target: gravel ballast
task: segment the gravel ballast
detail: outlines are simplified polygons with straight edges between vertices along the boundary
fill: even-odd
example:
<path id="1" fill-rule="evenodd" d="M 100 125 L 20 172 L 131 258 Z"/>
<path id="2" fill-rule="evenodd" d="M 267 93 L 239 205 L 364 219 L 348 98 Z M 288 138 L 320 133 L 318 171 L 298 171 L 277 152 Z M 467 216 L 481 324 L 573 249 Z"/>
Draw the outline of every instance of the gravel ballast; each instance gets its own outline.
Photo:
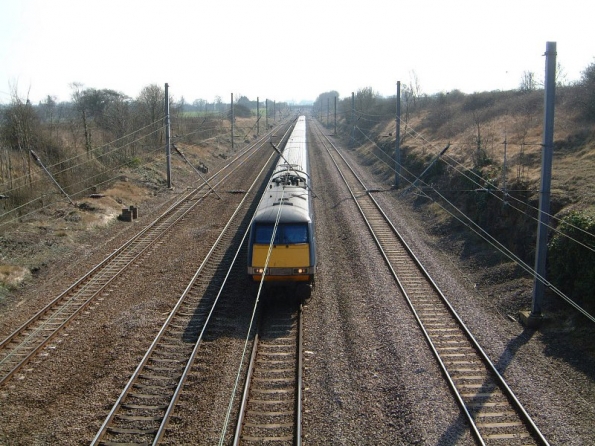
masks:
<path id="1" fill-rule="evenodd" d="M 476 444 L 421 332 L 333 164 L 310 132 L 310 145 L 319 263 L 315 289 L 304 307 L 304 344 L 303 444 L 386 445 Z M 224 223 L 222 203 L 212 198 L 183 223 L 141 263 L 118 280 L 107 294 L 58 337 L 57 341 L 0 390 L 0 445 L 89 444 L 133 371 Z M 476 270 L 472 264 L 462 259 L 452 238 L 436 236 L 431 221 L 414 208 L 411 198 L 390 190 L 390 185 L 376 179 L 366 168 L 357 165 L 355 152 L 345 152 L 369 188 L 385 191 L 373 194 L 503 375 L 551 444 L 595 444 L 593 425 L 595 418 L 595 368 L 593 358 L 583 355 L 567 333 L 554 331 L 550 324 L 538 331 L 526 329 L 510 317 L 510 295 L 531 282 L 522 278 L 495 293 L 495 274 L 488 269 Z M 132 235 L 133 227 L 119 222 L 94 232 L 88 239 L 51 264 L 11 295 L 0 307 L 0 335 L 5 336 Z M 217 381 L 217 373 L 208 373 L 200 384 L 207 387 L 204 395 L 214 395 L 211 400 L 193 404 L 191 395 L 184 398 L 183 415 L 217 404 L 213 412 L 224 412 L 227 378 Z M 221 355 L 221 364 L 234 364 L 231 357 L 243 340 L 238 335 L 211 347 Z M 212 418 L 208 442 L 192 433 L 181 433 L 176 438 L 191 444 L 211 444 L 220 428 Z M 143 219 L 162 208 L 169 192 L 156 196 L 153 208 L 147 203 Z"/>

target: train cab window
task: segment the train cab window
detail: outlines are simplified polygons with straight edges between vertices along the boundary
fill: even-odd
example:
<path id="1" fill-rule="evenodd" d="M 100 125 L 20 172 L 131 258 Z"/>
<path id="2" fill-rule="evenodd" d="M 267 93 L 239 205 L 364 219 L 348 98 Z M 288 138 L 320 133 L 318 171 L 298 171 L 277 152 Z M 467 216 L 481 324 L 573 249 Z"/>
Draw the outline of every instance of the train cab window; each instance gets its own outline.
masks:
<path id="1" fill-rule="evenodd" d="M 274 226 L 270 224 L 257 224 L 254 229 L 254 243 L 261 244 L 269 244 L 271 240 Z"/>
<path id="2" fill-rule="evenodd" d="M 280 241 L 277 243 L 286 244 L 308 243 L 308 228 L 307 224 L 285 224 L 280 226 L 281 230 L 281 237 L 275 237 Z"/>
<path id="3" fill-rule="evenodd" d="M 280 224 L 277 229 L 274 244 L 291 244 L 308 243 L 308 228 L 307 224 L 297 224 Z M 261 244 L 269 244 L 271 240 L 274 226 L 273 224 L 257 224 L 255 227 L 254 243 Z"/>

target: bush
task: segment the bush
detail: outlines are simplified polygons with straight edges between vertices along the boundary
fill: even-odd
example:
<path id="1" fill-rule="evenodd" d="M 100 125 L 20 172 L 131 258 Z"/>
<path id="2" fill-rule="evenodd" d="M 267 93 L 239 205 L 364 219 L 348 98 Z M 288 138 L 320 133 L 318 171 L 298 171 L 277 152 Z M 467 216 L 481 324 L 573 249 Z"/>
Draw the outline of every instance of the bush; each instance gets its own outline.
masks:
<path id="1" fill-rule="evenodd" d="M 553 237 L 549 245 L 549 272 L 552 283 L 580 304 L 590 311 L 595 309 L 595 270 L 593 266 L 595 262 L 595 252 L 590 249 L 595 249 L 595 218 L 583 212 L 573 212 L 563 218 L 558 228 L 560 232 Z"/>
<path id="2" fill-rule="evenodd" d="M 128 159 L 126 162 L 127 167 L 134 169 L 140 167 L 142 163 L 142 160 L 137 156 L 136 156 Z"/>
<path id="3" fill-rule="evenodd" d="M 592 63 L 583 71 L 581 80 L 579 83 L 579 101 L 581 102 L 583 114 L 586 119 L 591 119 L 595 118 L 595 63 Z"/>
<path id="4" fill-rule="evenodd" d="M 252 116 L 252 113 L 250 109 L 244 105 L 240 104 L 235 104 L 234 107 L 234 117 L 237 118 L 248 118 Z M 231 109 L 228 113 L 228 119 L 231 120 Z"/>

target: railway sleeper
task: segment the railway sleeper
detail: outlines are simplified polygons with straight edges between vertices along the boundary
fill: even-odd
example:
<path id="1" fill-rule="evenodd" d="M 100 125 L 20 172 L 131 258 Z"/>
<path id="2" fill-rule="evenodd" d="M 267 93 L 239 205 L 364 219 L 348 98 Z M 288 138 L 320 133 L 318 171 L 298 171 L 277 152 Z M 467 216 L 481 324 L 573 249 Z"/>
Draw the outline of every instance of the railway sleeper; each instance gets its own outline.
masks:
<path id="1" fill-rule="evenodd" d="M 134 415 L 116 414 L 116 419 L 124 421 L 135 422 L 160 422 L 163 420 L 163 416 L 150 416 Z"/>

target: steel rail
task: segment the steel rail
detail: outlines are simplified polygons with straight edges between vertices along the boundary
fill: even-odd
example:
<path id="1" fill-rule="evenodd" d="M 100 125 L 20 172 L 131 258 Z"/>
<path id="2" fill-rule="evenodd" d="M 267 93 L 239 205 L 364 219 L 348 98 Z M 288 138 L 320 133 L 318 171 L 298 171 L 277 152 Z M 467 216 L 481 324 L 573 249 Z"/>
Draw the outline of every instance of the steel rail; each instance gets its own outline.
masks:
<path id="1" fill-rule="evenodd" d="M 497 385 L 510 402 L 527 428 L 531 436 L 539 443 L 545 445 L 549 444 L 504 379 L 450 303 L 426 270 L 377 202 L 367 190 L 366 186 L 334 144 L 316 127 L 318 132 L 334 150 L 340 160 L 352 174 L 363 195 L 360 196 L 356 194 L 342 170 L 326 144 L 325 148 L 347 186 L 379 249 L 406 300 L 441 368 L 445 377 L 468 421 L 476 438 L 481 444 L 485 444 L 484 436 L 480 431 L 464 397 L 460 392 L 449 368 L 443 360 L 439 351 L 442 347 L 437 347 L 433 339 L 415 306 L 411 294 L 395 269 L 394 261 L 386 250 L 385 243 L 370 219 L 369 210 L 363 209 L 370 205 L 363 204 L 361 198 L 367 198 L 377 212 L 381 215 L 384 223 L 390 230 L 423 277 L 432 288 L 455 321 L 485 366 L 489 374 L 488 378 L 494 378 Z M 500 438 L 496 434 L 494 438 Z M 505 434 L 500 437 L 505 438 Z"/>
<path id="2" fill-rule="evenodd" d="M 142 444 L 158 444 L 164 435 L 184 385 L 197 356 L 204 335 L 210 320 L 244 243 L 249 227 L 245 228 L 245 233 L 229 266 L 216 296 L 212 301 L 202 296 L 198 302 L 190 302 L 192 293 L 200 286 L 199 277 L 207 274 L 206 270 L 210 263 L 220 264 L 223 259 L 213 258 L 218 248 L 225 243 L 225 237 L 233 237 L 239 229 L 232 229 L 232 224 L 244 205 L 251 206 L 247 201 L 250 193 L 258 187 L 260 178 L 276 153 L 272 153 L 260 171 L 220 234 L 184 291 L 154 340 L 116 401 L 96 435 L 91 445 L 104 444 L 104 439 L 111 428 L 115 433 L 143 437 L 153 437 L 140 440 Z M 148 377 L 151 371 L 145 372 L 150 361 L 157 360 L 152 356 L 162 347 L 161 342 L 165 337 L 170 345 L 175 341 L 175 328 L 170 330 L 176 317 L 180 314 L 192 310 L 194 306 L 204 303 L 205 308 L 201 309 L 207 314 L 200 327 L 195 330 L 199 332 L 190 353 L 184 353 L 177 358 L 176 362 L 185 364 L 183 370 L 179 369 L 179 376 L 175 377 L 176 383 L 165 390 L 166 395 L 160 394 L 150 395 L 155 398 L 162 397 L 169 401 L 158 407 L 138 406 L 126 403 L 127 399 L 132 393 L 134 387 L 142 376 Z M 133 409 L 158 411 L 161 415 L 150 417 L 121 415 L 122 419 L 134 421 L 158 421 L 158 426 L 144 431 L 140 429 L 114 429 L 113 424 L 121 409 L 125 407 L 129 410 Z M 159 391 L 157 382 L 153 387 L 153 391 Z M 167 345 L 162 352 L 167 352 Z M 126 443 L 132 443 L 127 438 Z"/>
<path id="3" fill-rule="evenodd" d="M 253 344 L 240 405 L 233 445 L 268 442 L 287 442 L 291 439 L 294 446 L 301 446 L 302 376 L 303 356 L 303 320 L 302 313 L 303 307 L 301 302 L 297 309 L 297 323 L 290 317 L 281 328 L 277 326 L 274 330 L 291 332 L 280 338 L 265 340 L 264 331 L 273 325 L 269 319 L 271 315 L 261 308 L 258 315 L 259 323 L 259 328 L 253 339 Z M 290 427 L 283 420 L 290 417 L 290 413 L 278 407 L 289 406 L 288 401 L 278 400 L 266 400 L 268 405 L 278 406 L 276 410 L 249 411 L 251 393 L 259 391 L 254 381 L 257 374 L 274 373 L 277 378 L 270 378 L 269 383 L 273 388 L 269 389 L 260 389 L 264 401 L 265 395 L 286 394 L 293 391 L 292 417 L 291 437 L 286 432 Z M 292 383 L 282 376 L 286 374 L 290 374 L 289 369 L 279 369 L 279 362 L 289 361 L 280 358 L 295 355 L 293 359 L 294 363 L 293 378 Z M 266 430 L 266 435 L 250 434 L 244 431 L 248 424 L 253 431 Z M 257 359 L 261 355 L 265 357 L 272 356 L 273 360 Z M 267 349 L 275 351 L 266 353 L 260 350 Z M 256 405 L 263 404 L 263 401 L 256 401 Z M 294 344 L 287 344 L 288 340 L 293 340 Z M 295 311 L 290 308 L 292 316 Z"/>
<path id="4" fill-rule="evenodd" d="M 254 370 L 254 366 L 256 359 L 256 355 L 259 339 L 259 333 L 257 332 L 254 337 L 253 342 L 253 347 L 251 351 L 250 359 L 246 376 L 246 379 L 239 410 L 239 414 L 236 427 L 233 444 L 234 446 L 238 446 L 240 443 L 242 428 L 245 416 L 245 412 L 248 400 L 250 383 Z"/>
<path id="5" fill-rule="evenodd" d="M 297 373 L 296 380 L 297 378 L 296 389 L 296 425 L 295 446 L 301 446 L 302 442 L 302 414 L 303 382 L 303 333 L 304 335 L 303 326 L 303 303 L 300 303 L 299 309 L 298 344 L 298 363 L 296 373 Z"/>
<path id="6" fill-rule="evenodd" d="M 169 347 L 163 345 L 163 340 L 167 338 L 167 343 L 176 342 L 175 330 L 172 326 L 173 321 L 185 311 L 192 312 L 196 310 L 195 306 L 202 301 L 201 296 L 197 297 L 198 302 L 190 301 L 191 292 L 204 284 L 199 278 L 206 273 L 206 268 L 211 264 L 218 265 L 222 259 L 213 255 L 226 243 L 230 243 L 225 237 L 233 237 L 237 229 L 230 230 L 240 211 L 245 204 L 249 195 L 247 192 L 238 205 L 216 240 L 191 279 L 161 328 L 110 411 L 91 444 L 96 445 L 101 442 L 108 432 L 118 413 L 124 405 L 132 390 L 145 370 L 147 365 L 159 348 L 163 348 L 167 352 Z M 179 364 L 183 360 L 184 367 L 177 378 L 173 378 L 177 381 L 173 390 L 164 389 L 163 393 L 168 395 L 158 394 L 156 396 L 168 399 L 166 406 L 160 409 L 161 414 L 158 426 L 146 432 L 136 431 L 134 435 L 149 437 L 142 440 L 142 444 L 150 443 L 157 444 L 163 433 L 189 371 L 193 364 L 204 333 L 219 297 L 234 264 L 228 266 L 225 280 L 219 286 L 219 293 L 216 298 L 209 302 L 202 311 L 209 314 L 200 324 L 200 333 L 192 348 L 192 352 L 175 354 L 175 362 Z M 271 155 L 250 187 L 251 191 L 254 187 L 273 156 Z M 183 320 L 188 321 L 192 319 L 182 316 Z M 170 335 L 170 330 L 174 331 L 174 335 Z M 159 393 L 159 389 L 154 389 Z"/>
<path id="7" fill-rule="evenodd" d="M 183 387 L 198 354 L 199 347 L 205 334 L 207 327 L 226 284 L 234 267 L 250 231 L 250 224 L 248 224 L 229 267 L 221 286 L 207 317 L 183 372 L 178 385 L 174 392 L 162 422 L 155 436 L 153 445 L 157 445 L 164 435 L 170 418 L 172 415 L 176 404 L 181 394 Z M 271 155 L 248 190 L 254 189 L 258 185 L 258 180 L 275 154 Z M 247 200 L 249 194 L 246 194 L 242 202 L 230 220 L 231 221 L 239 211 L 241 204 Z M 292 127 L 288 127 L 284 135 L 281 140 L 286 140 Z"/>
<path id="8" fill-rule="evenodd" d="M 0 386 L 4 383 L 26 364 L 34 355 L 44 347 L 83 310 L 117 277 L 186 215 L 212 191 L 210 190 L 196 201 L 191 201 L 204 187 L 204 183 L 182 196 L 150 224 L 144 228 L 123 244 L 32 317 L 13 332 L 0 343 L 0 374 L 3 369 L 4 373 L 0 378 Z M 240 153 L 232 160 L 211 176 L 211 180 L 229 170 L 214 186 L 220 185 L 241 166 L 256 153 L 256 148 L 263 145 L 274 130 L 272 130 Z"/>

